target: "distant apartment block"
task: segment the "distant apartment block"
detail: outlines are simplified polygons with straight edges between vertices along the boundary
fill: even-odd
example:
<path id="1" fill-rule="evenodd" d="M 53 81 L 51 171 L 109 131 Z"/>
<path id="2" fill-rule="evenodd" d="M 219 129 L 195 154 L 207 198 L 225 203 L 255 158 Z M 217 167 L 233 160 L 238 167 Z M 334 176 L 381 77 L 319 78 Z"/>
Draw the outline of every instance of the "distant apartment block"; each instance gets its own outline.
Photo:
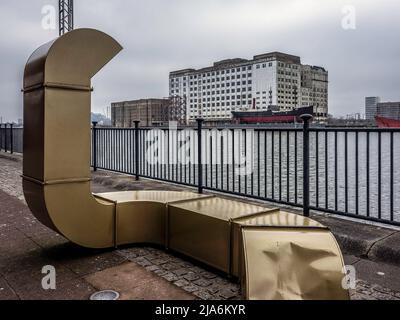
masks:
<path id="1" fill-rule="evenodd" d="M 396 120 L 400 120 L 400 102 L 386 102 L 382 103 L 378 103 L 377 106 L 377 115 L 386 118 Z"/>
<path id="2" fill-rule="evenodd" d="M 217 62 L 211 67 L 197 70 L 191 69 L 170 72 L 170 96 L 180 96 L 186 101 L 188 122 L 192 122 L 197 118 L 201 117 L 209 121 L 231 121 L 233 111 L 261 111 L 265 110 L 284 111 L 290 111 L 302 107 L 313 106 L 317 121 L 325 122 L 328 112 L 328 73 L 324 68 L 305 65 L 302 65 L 300 57 L 277 52 L 254 56 L 253 60 L 237 59 L 230 59 Z"/>
<path id="3" fill-rule="evenodd" d="M 365 102 L 365 110 L 366 120 L 375 120 L 375 118 L 377 114 L 377 109 L 378 105 L 381 101 L 381 98 L 379 97 L 366 97 Z"/>
<path id="4" fill-rule="evenodd" d="M 187 125 L 186 117 L 187 119 L 186 112 L 187 110 L 185 101 L 179 97 L 175 96 L 170 98 L 160 99 L 153 98 L 147 99 L 142 99 L 130 101 L 116 102 L 111 104 L 111 122 L 114 127 L 125 127 L 123 128 L 133 127 L 135 121 L 140 121 L 140 127 L 153 127 L 168 126 L 171 121 L 175 122 L 179 125 Z"/>
<path id="5" fill-rule="evenodd" d="M 133 127 L 135 121 L 140 121 L 140 127 L 150 127 L 168 125 L 169 117 L 169 99 L 141 99 L 132 101 L 116 102 L 111 104 L 112 125 L 115 127 L 126 128 Z"/>

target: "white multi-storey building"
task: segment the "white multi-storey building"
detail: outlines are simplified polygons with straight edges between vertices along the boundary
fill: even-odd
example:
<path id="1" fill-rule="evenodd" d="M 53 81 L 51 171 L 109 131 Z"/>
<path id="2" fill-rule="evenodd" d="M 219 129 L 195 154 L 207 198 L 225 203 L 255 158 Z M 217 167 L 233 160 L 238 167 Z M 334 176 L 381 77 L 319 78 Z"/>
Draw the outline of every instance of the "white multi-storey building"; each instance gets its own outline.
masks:
<path id="1" fill-rule="evenodd" d="M 237 59 L 230 59 L 214 63 L 214 66 L 198 70 L 190 69 L 175 71 L 170 73 L 170 96 L 178 96 L 186 99 L 188 121 L 192 122 L 197 118 L 201 117 L 209 121 L 229 121 L 232 117 L 232 111 L 268 110 L 281 111 L 289 111 L 303 106 L 303 100 L 305 101 L 304 106 L 309 106 L 312 100 L 308 97 L 306 102 L 301 95 L 307 91 L 302 90 L 302 76 L 303 68 L 300 57 L 276 52 L 255 56 L 253 60 Z M 321 114 L 321 118 L 326 117 L 328 105 L 327 101 L 328 81 L 327 83 L 328 73 L 322 68 L 317 69 L 323 71 L 325 76 L 324 81 L 324 108 L 320 107 L 315 111 Z M 320 81 L 307 81 L 313 91 L 313 86 L 320 85 Z"/>

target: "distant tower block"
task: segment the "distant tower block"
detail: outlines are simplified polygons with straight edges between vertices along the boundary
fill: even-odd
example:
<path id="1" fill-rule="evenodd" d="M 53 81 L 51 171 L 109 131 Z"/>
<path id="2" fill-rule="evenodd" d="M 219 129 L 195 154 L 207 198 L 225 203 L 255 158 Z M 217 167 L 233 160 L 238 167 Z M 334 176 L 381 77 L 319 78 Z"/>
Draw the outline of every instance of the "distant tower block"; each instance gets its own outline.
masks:
<path id="1" fill-rule="evenodd" d="M 59 32 L 60 36 L 74 29 L 74 20 L 73 9 L 74 5 L 73 4 L 73 0 L 59 0 Z"/>

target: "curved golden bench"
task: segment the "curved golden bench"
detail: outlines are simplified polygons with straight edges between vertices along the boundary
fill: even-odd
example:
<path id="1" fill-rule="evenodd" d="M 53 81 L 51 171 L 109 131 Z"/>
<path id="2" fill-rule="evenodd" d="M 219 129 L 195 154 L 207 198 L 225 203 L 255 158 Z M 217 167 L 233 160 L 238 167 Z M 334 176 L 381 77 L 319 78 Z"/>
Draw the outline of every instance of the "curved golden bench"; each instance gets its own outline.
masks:
<path id="1" fill-rule="evenodd" d="M 178 251 L 242 280 L 243 297 L 247 299 L 348 299 L 350 294 L 340 286 L 344 276 L 342 255 L 333 235 L 322 225 L 308 218 L 241 202 L 190 193 L 151 191 L 121 192 L 92 195 L 90 188 L 90 116 L 91 78 L 123 48 L 113 38 L 97 30 L 79 29 L 68 33 L 36 50 L 27 61 L 24 77 L 24 153 L 23 186 L 26 200 L 32 212 L 42 223 L 76 244 L 90 248 L 108 248 L 135 243 L 151 243 Z"/>

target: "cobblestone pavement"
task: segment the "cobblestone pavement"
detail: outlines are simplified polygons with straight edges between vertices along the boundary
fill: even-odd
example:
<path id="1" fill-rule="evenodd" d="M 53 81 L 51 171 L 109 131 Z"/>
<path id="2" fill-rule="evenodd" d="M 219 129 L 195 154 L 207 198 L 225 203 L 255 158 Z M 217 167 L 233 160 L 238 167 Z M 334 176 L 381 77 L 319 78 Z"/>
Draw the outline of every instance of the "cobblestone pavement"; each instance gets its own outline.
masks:
<path id="1" fill-rule="evenodd" d="M 235 300 L 240 299 L 240 286 L 236 283 L 225 277 L 186 259 L 168 252 L 154 248 L 146 247 L 131 247 L 122 249 L 115 252 L 122 260 L 134 262 L 149 271 L 155 274 L 200 299 L 207 300 Z M 0 189 L 6 193 L 24 202 L 21 184 L 21 163 L 0 158 Z M 356 288 L 351 294 L 353 300 L 400 300 L 400 292 L 395 291 L 376 284 L 369 283 L 363 280 L 358 280 Z M 103 186 L 97 186 L 100 193 Z M 0 292 L 2 290 L 0 281 Z"/>

